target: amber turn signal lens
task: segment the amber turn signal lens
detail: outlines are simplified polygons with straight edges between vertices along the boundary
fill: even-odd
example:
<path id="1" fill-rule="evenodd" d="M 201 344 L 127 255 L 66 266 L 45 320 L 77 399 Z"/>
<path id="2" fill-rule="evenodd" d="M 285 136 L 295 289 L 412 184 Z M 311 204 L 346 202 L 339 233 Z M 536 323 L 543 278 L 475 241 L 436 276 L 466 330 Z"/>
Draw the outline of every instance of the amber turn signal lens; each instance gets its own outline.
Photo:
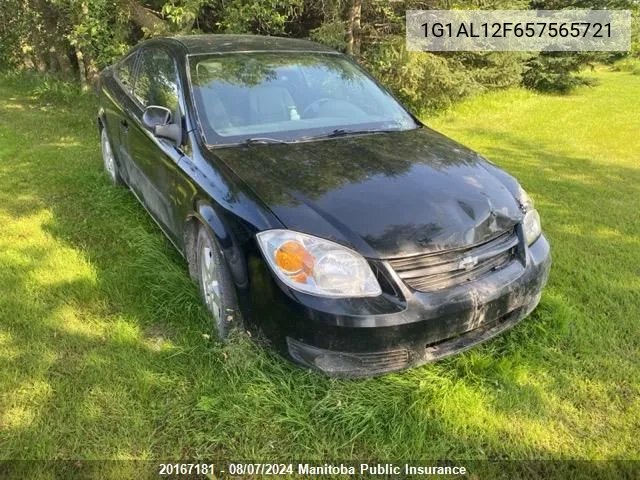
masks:
<path id="1" fill-rule="evenodd" d="M 275 262 L 283 271 L 290 275 L 295 275 L 295 280 L 303 282 L 306 281 L 306 276 L 312 273 L 313 269 L 314 258 L 304 247 L 300 242 L 290 240 L 282 244 L 275 252 Z"/>

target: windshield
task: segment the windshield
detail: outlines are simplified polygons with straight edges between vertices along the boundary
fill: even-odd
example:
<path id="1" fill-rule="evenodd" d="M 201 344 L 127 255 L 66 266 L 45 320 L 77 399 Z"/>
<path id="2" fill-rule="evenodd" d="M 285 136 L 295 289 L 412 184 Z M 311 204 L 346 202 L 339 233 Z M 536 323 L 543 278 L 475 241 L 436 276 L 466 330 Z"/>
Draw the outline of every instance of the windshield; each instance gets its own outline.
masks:
<path id="1" fill-rule="evenodd" d="M 392 131 L 418 128 L 416 122 L 392 96 L 383 90 L 360 68 L 343 55 L 333 54 L 268 52 L 270 53 L 245 53 L 189 57 L 191 80 L 196 109 L 206 142 L 211 145 L 235 144 L 257 139 L 292 141 L 360 131 Z"/>

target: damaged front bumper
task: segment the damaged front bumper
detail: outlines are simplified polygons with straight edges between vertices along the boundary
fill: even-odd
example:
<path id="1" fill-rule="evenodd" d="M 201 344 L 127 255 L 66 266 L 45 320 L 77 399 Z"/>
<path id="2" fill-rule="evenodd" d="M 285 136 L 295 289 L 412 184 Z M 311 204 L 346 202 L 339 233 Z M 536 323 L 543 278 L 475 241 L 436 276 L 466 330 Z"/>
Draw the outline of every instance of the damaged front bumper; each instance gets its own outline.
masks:
<path id="1" fill-rule="evenodd" d="M 501 333 L 526 317 L 539 303 L 542 290 L 547 281 L 551 263 L 550 247 L 545 237 L 541 237 L 523 252 L 522 259 L 472 282 L 436 292 L 418 292 L 402 285 L 402 293 L 407 302 L 400 304 L 389 299 L 386 305 L 382 299 L 375 302 L 352 299 L 337 306 L 327 304 L 312 303 L 312 299 L 296 297 L 298 314 L 280 318 L 288 355 L 298 363 L 333 376 L 354 377 L 376 375 L 409 368 L 466 350 Z M 396 310 L 392 313 L 381 313 L 386 310 Z"/>

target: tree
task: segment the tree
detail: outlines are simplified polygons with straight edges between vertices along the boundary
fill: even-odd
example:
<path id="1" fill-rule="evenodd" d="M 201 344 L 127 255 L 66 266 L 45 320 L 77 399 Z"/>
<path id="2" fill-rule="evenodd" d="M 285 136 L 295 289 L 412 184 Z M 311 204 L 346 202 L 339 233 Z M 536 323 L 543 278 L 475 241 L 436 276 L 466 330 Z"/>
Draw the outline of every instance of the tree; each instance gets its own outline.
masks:
<path id="1" fill-rule="evenodd" d="M 347 53 L 357 56 L 360 55 L 361 41 L 361 14 L 362 10 L 361 5 L 361 0 L 351 0 L 351 4 L 349 10 L 347 36 Z"/>
<path id="2" fill-rule="evenodd" d="M 640 39 L 639 8 L 636 0 L 410 0 L 398 1 L 376 0 L 170 0 L 4 0 L 0 12 L 0 69 L 25 68 L 76 79 L 86 89 L 96 77 L 99 70 L 123 55 L 129 48 L 143 39 L 159 35 L 201 33 L 251 33 L 309 38 L 354 55 L 398 95 L 417 110 L 447 107 L 454 100 L 482 91 L 521 84 L 540 90 L 568 91 L 585 80 L 578 74 L 584 67 L 597 60 L 616 58 L 610 54 L 596 55 L 581 53 L 526 54 L 505 52 L 473 52 L 447 53 L 407 52 L 404 47 L 405 11 L 409 9 L 491 9 L 629 8 L 635 11 L 633 47 L 637 52 Z"/>

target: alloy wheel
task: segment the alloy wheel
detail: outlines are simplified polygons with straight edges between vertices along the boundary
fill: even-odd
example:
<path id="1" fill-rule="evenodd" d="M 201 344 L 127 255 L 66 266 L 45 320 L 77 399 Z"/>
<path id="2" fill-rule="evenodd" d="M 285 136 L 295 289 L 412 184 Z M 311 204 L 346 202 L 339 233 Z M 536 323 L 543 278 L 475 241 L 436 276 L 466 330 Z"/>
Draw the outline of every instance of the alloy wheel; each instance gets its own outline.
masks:
<path id="1" fill-rule="evenodd" d="M 115 161 L 108 137 L 105 129 L 103 129 L 101 135 L 102 152 L 104 167 L 114 183 L 115 183 L 117 179 L 117 175 Z"/>
<path id="2" fill-rule="evenodd" d="M 221 295 L 221 286 L 219 274 L 220 274 L 216 253 L 210 240 L 206 238 L 201 245 L 200 258 L 200 268 L 201 282 L 205 303 L 207 307 L 213 316 L 217 325 L 221 323 L 222 319 L 221 304 L 222 306 Z"/>

